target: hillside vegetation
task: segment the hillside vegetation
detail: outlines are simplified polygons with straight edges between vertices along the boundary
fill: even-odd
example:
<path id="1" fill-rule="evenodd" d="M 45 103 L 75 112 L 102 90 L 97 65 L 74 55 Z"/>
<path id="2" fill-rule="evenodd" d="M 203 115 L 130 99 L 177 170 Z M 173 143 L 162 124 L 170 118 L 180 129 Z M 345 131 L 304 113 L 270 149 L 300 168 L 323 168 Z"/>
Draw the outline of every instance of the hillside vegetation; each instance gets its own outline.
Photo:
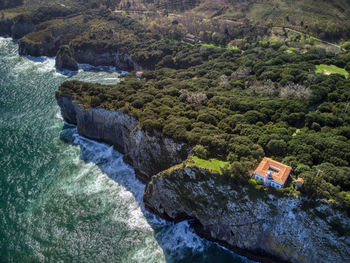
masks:
<path id="1" fill-rule="evenodd" d="M 237 28 L 241 28 L 247 26 L 271 27 L 275 26 L 292 28 L 321 38 L 326 40 L 337 41 L 350 36 L 350 1 L 342 0 L 321 1 L 315 0 L 237 0 L 180 0 L 176 1 L 164 0 L 136 0 L 132 1 L 122 0 L 114 7 L 119 10 L 136 11 L 135 17 L 142 19 L 146 17 L 152 17 L 155 19 L 159 19 L 155 13 L 163 9 L 163 22 L 165 27 L 168 20 L 164 19 L 164 15 L 178 20 L 189 30 L 193 33 L 200 34 L 202 30 L 207 31 L 212 27 L 211 22 L 219 23 L 220 33 L 229 34 Z M 177 15 L 171 16 L 174 12 Z"/>
<path id="2" fill-rule="evenodd" d="M 241 50 L 189 45 L 168 40 L 161 40 L 152 48 L 143 51 L 146 57 L 153 56 L 151 61 L 155 63 L 155 70 L 143 72 L 143 81 L 136 80 L 133 74 L 126 75 L 124 82 L 114 86 L 106 86 L 73 81 L 64 83 L 57 92 L 72 94 L 77 102 L 81 103 L 85 108 L 96 107 L 122 111 L 136 117 L 141 123 L 142 128 L 152 133 L 156 130 L 166 136 L 194 146 L 195 154 L 204 158 L 218 158 L 231 164 L 228 173 L 239 175 L 248 182 L 248 169 L 254 169 L 263 156 L 269 156 L 292 166 L 294 178 L 301 177 L 305 179 L 304 193 L 334 201 L 350 208 L 350 116 L 346 108 L 350 98 L 350 81 L 340 74 L 325 75 L 316 73 L 316 66 L 322 64 L 336 66 L 350 70 L 350 55 L 341 54 L 337 58 L 321 49 L 311 49 L 305 53 L 291 52 L 281 43 L 269 43 L 261 42 L 243 46 Z M 316 178 L 318 168 L 323 172 Z"/>
<path id="3" fill-rule="evenodd" d="M 298 45 L 292 46 L 289 40 L 267 37 L 271 25 L 292 27 L 329 40 L 347 40 L 349 35 L 348 1 L 181 1 L 177 2 L 165 1 L 110 1 L 104 0 L 74 1 L 70 0 L 52 1 L 28 0 L 22 5 L 1 10 L 0 31 L 2 24 L 28 25 L 33 25 L 33 32 L 26 33 L 20 41 L 20 46 L 33 48 L 35 55 L 55 55 L 61 45 L 68 45 L 73 54 L 80 50 L 92 50 L 97 54 L 113 52 L 128 56 L 139 65 L 148 70 L 143 73 L 142 80 L 137 80 L 132 72 L 125 77 L 125 81 L 115 86 L 107 86 L 72 81 L 64 83 L 58 92 L 72 94 L 77 102 L 87 108 L 96 107 L 123 111 L 138 119 L 142 128 L 150 133 L 158 131 L 165 136 L 192 145 L 197 155 L 203 158 L 214 158 L 230 163 L 230 169 L 224 172 L 236 175 L 248 182 L 248 169 L 254 169 L 263 156 L 269 156 L 292 166 L 294 178 L 301 177 L 305 179 L 304 194 L 320 197 L 350 208 L 350 121 L 348 104 L 350 100 L 350 80 L 339 74 L 318 74 L 316 66 L 336 67 L 345 72 L 350 70 L 350 57 L 348 44 L 343 45 L 346 52 L 331 53 L 314 45 L 312 40 L 304 37 L 294 37 Z M 182 41 L 184 33 L 189 31 L 197 34 L 212 45 L 191 45 Z M 318 31 L 317 27 L 324 28 L 323 32 Z M 323 171 L 316 177 L 318 170 Z"/>
<path id="4" fill-rule="evenodd" d="M 179 0 L 173 1 L 165 0 L 73 0 L 45 1 L 41 0 L 13 1 L 1 0 L 0 9 L 9 8 L 1 11 L 4 17 L 12 17 L 23 13 L 27 14 L 40 7 L 47 7 L 54 5 L 82 12 L 97 8 L 105 8 L 125 13 L 140 21 L 150 30 L 172 38 L 177 37 L 176 32 L 184 33 L 189 32 L 196 34 L 204 41 L 226 44 L 235 39 L 250 39 L 260 35 L 267 35 L 272 27 L 287 27 L 326 40 L 334 42 L 340 42 L 350 37 L 350 2 L 346 0 L 319 1 L 315 0 L 224 0 Z"/>

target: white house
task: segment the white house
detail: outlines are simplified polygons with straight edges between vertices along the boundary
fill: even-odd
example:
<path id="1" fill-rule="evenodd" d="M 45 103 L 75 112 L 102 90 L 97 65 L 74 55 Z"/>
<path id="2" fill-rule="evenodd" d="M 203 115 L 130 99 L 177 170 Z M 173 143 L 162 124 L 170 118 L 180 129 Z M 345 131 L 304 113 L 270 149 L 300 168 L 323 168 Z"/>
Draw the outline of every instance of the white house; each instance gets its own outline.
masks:
<path id="1" fill-rule="evenodd" d="M 259 165 L 258 167 L 253 174 L 253 178 L 260 180 L 264 183 L 265 186 L 268 186 L 278 188 L 283 188 L 289 176 L 292 169 L 291 167 L 278 162 L 266 157 L 265 157 Z"/>

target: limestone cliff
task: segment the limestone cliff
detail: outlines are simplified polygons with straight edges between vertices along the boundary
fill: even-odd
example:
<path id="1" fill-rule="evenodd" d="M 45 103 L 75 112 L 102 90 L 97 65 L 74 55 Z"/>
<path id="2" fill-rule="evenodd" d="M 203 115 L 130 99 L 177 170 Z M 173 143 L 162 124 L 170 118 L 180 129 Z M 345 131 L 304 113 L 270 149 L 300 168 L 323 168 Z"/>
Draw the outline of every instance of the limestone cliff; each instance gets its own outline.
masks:
<path id="1" fill-rule="evenodd" d="M 11 37 L 15 39 L 19 39 L 26 35 L 27 34 L 32 32 L 36 30 L 36 26 L 34 23 L 20 20 L 15 22 L 14 23 L 11 27 Z"/>
<path id="2" fill-rule="evenodd" d="M 21 16 L 20 18 L 16 19 L 0 19 L 0 36 L 10 36 L 15 39 L 19 39 L 26 35 L 27 34 L 32 32 L 36 30 L 36 25 L 30 21 L 24 21 Z"/>
<path id="3" fill-rule="evenodd" d="M 88 138 L 104 142 L 112 145 L 119 151 L 125 154 L 125 160 L 133 166 L 138 177 L 144 182 L 148 182 L 153 175 L 159 172 L 183 161 L 191 151 L 191 148 L 185 144 L 176 142 L 171 139 L 163 137 L 159 134 L 150 134 L 139 128 L 139 122 L 134 118 L 128 115 L 118 111 L 110 111 L 103 109 L 92 109 L 84 110 L 82 106 L 74 102 L 72 96 L 65 94 L 55 95 L 59 105 L 64 119 L 68 122 L 77 125 L 79 134 Z"/>
<path id="4" fill-rule="evenodd" d="M 45 41 L 41 42 L 36 42 L 29 39 L 25 36 L 25 37 L 21 38 L 18 43 L 19 45 L 19 54 L 22 55 L 29 55 L 38 57 L 39 56 L 48 56 L 52 57 L 56 55 L 57 49 L 54 39 L 49 39 Z"/>
<path id="5" fill-rule="evenodd" d="M 33 41 L 28 35 L 36 30 L 36 25 L 30 22 L 16 21 L 9 19 L 4 20 L 0 20 L 0 36 L 10 36 L 15 39 L 19 39 L 19 55 L 44 56 L 56 56 L 57 53 L 62 45 L 69 44 L 67 41 L 63 41 L 61 35 L 65 33 L 56 30 L 53 35 L 40 39 L 45 33 L 40 34 L 39 40 Z M 129 71 L 136 70 L 143 70 L 143 67 L 134 61 L 131 55 L 125 53 L 121 53 L 117 50 L 104 49 L 86 44 L 78 47 L 73 46 L 71 49 L 71 58 L 79 63 L 89 64 L 95 66 L 113 66 L 120 70 L 125 70 Z M 59 70 L 67 69 L 71 70 L 75 68 L 74 63 L 61 63 L 63 59 L 55 57 L 60 61 L 56 61 Z M 68 58 L 66 55 L 64 58 Z"/>
<path id="6" fill-rule="evenodd" d="M 11 28 L 13 24 L 13 20 L 9 19 L 1 19 L 0 22 L 0 36 L 10 36 L 11 34 Z"/>
<path id="7" fill-rule="evenodd" d="M 134 70 L 142 70 L 141 66 L 134 62 L 131 56 L 127 54 L 121 54 L 117 51 L 107 50 L 100 50 L 97 48 L 85 46 L 84 47 L 76 48 L 73 47 L 74 57 L 79 63 L 84 63 L 96 66 L 102 65 L 107 66 L 114 66 L 119 69 L 131 71 Z"/>
<path id="8" fill-rule="evenodd" d="M 179 166 L 160 173 L 152 177 L 152 181 L 148 185 L 144 197 L 145 204 L 148 209 L 168 219 L 177 221 L 188 218 L 195 219 L 195 228 L 199 234 L 209 239 L 214 240 L 240 253 L 247 251 L 252 252 L 246 256 L 256 255 L 253 259 L 265 262 L 281 261 L 294 262 L 350 262 L 350 236 L 340 232 L 350 226 L 350 219 L 343 213 L 328 203 L 319 201 L 317 205 L 306 208 L 305 201 L 295 197 L 283 198 L 277 198 L 273 196 L 256 196 L 257 192 L 247 187 L 241 187 L 223 178 L 223 176 L 203 169 L 179 165 Z"/>

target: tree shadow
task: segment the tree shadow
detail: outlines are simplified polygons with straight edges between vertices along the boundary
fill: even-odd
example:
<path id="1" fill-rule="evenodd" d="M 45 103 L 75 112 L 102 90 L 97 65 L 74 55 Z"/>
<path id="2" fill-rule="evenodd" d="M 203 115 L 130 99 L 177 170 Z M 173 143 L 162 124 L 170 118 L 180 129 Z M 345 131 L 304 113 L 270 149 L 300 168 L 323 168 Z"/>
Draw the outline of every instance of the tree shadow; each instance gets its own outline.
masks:
<path id="1" fill-rule="evenodd" d="M 80 159 L 86 163 L 93 163 L 98 166 L 100 170 L 116 183 L 122 186 L 133 195 L 148 223 L 154 231 L 154 236 L 158 244 L 162 249 L 165 256 L 166 262 L 181 262 L 185 263 L 196 262 L 211 262 L 215 261 L 222 262 L 248 262 L 248 260 L 224 248 L 213 242 L 211 242 L 197 236 L 191 228 L 188 221 L 184 221 L 176 224 L 162 219 L 146 210 L 143 201 L 143 194 L 146 186 L 136 178 L 133 168 L 125 163 L 124 163 L 122 154 L 113 149 L 113 147 L 106 144 L 97 142 L 78 135 L 76 126 L 65 123 L 59 138 L 66 143 L 80 147 Z"/>

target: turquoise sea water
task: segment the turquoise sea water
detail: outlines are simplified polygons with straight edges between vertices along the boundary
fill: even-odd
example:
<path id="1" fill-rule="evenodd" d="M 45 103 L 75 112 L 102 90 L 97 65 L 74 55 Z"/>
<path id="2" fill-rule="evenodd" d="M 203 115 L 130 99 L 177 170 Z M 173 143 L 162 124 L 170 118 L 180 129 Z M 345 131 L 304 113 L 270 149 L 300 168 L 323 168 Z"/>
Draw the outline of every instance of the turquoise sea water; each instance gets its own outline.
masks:
<path id="1" fill-rule="evenodd" d="M 145 211 L 142 201 L 142 197 L 145 186 L 135 178 L 133 169 L 124 163 L 121 154 L 115 151 L 110 146 L 92 141 L 79 136 L 74 126 L 64 124 L 54 97 L 57 87 L 68 77 L 54 71 L 54 59 L 19 57 L 16 44 L 10 39 L 0 38 L 0 262 L 247 262 L 249 261 L 195 235 L 186 222 L 175 224 L 167 222 Z M 118 81 L 119 73 L 111 71 L 107 72 L 83 66 L 81 71 L 70 78 L 105 83 L 114 83 Z"/>

